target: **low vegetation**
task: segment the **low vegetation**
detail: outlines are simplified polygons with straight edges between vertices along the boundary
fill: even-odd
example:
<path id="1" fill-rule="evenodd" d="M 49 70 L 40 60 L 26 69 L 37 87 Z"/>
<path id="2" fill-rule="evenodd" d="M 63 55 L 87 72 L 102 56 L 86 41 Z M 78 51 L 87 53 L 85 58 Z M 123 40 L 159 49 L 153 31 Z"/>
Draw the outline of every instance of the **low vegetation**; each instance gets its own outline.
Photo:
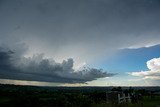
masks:
<path id="1" fill-rule="evenodd" d="M 0 107 L 29 107 L 33 106 L 38 107 L 119 107 L 159 107 L 160 105 L 160 95 L 155 93 L 159 92 L 160 87 L 150 88 L 131 88 L 123 87 L 125 88 L 115 87 L 40 87 L 26 86 L 6 85 L 2 85 L 1 83 L 0 88 Z M 126 103 L 119 104 L 115 103 L 106 102 L 106 92 L 109 91 L 118 91 L 129 92 L 129 93 L 133 92 L 135 93 L 142 94 L 143 98 L 142 100 L 136 102 Z"/>

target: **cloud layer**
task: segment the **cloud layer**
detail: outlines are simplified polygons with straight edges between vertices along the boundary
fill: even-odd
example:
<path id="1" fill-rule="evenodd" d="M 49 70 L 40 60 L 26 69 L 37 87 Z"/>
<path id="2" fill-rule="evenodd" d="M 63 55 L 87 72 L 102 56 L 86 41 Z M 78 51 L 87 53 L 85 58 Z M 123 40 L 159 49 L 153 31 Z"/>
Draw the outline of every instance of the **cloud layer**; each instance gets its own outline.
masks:
<path id="1" fill-rule="evenodd" d="M 85 83 L 85 82 L 94 80 L 98 78 L 109 77 L 110 77 L 116 74 L 108 73 L 106 72 L 101 69 L 89 68 L 84 68 L 80 70 L 76 71 L 73 68 L 74 62 L 72 58 L 70 58 L 67 60 L 63 60 L 63 62 L 62 63 L 58 63 L 56 62 L 52 59 L 48 59 L 43 57 L 45 55 L 41 54 L 38 54 L 28 58 L 22 56 L 18 56 L 17 57 L 16 52 L 2 48 L 0 48 L 0 78 L 7 79 L 25 80 L 32 81 L 43 81 L 48 82 L 67 83 Z"/>
<path id="2" fill-rule="evenodd" d="M 130 75 L 142 77 L 144 79 L 156 79 L 154 80 L 160 79 L 160 58 L 154 58 L 148 61 L 146 62 L 148 63 L 146 63 L 149 70 L 148 71 L 134 72 L 129 73 Z"/>
<path id="3" fill-rule="evenodd" d="M 16 0 L 12 1 L 4 0 L 0 0 L 0 30 L 1 28 L 0 35 L 0 42 L 6 42 L 11 45 L 15 42 L 23 42 L 27 44 L 29 48 L 27 55 L 30 56 L 35 53 L 41 53 L 45 52 L 46 57 L 52 57 L 57 61 L 61 61 L 68 58 L 72 57 L 76 62 L 74 63 L 90 63 L 98 59 L 102 59 L 105 57 L 107 57 L 118 49 L 125 48 L 136 48 L 155 45 L 160 43 L 159 29 L 160 27 L 160 4 L 159 0 L 93 0 L 29 0 Z"/>
<path id="4" fill-rule="evenodd" d="M 13 0 L 0 0 L 0 42 L 0 46 L 5 47 L 4 43 L 10 48 L 4 48 L 1 52 L 2 63 L 1 68 L 1 78 L 10 78 L 32 80 L 57 81 L 74 83 L 72 82 L 83 82 L 92 80 L 101 77 L 111 76 L 107 73 L 102 73 L 102 71 L 98 69 L 87 69 L 77 72 L 73 69 L 75 66 L 79 66 L 85 63 L 89 64 L 98 63 L 99 60 L 104 60 L 120 49 L 129 48 L 133 49 L 134 48 L 147 47 L 160 44 L 160 20 L 160 0 Z M 37 53 L 45 53 L 45 58 L 43 55 L 31 56 Z M 73 58 L 75 62 L 71 59 L 64 61 L 63 60 L 68 58 Z M 56 62 L 47 58 L 52 58 L 58 62 Z M 14 45 L 16 44 L 22 44 L 20 45 Z M 63 63 L 56 63 L 61 62 Z"/>

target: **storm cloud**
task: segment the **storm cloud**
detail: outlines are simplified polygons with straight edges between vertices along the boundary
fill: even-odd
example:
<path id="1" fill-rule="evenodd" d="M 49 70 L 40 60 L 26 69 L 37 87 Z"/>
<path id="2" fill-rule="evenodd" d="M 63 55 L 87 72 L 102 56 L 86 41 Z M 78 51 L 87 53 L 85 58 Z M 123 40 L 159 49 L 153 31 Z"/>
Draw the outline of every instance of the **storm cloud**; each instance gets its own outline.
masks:
<path id="1" fill-rule="evenodd" d="M 47 59 L 43 57 L 43 54 L 35 55 L 34 56 L 29 58 L 21 57 L 14 56 L 14 52 L 9 50 L 8 51 L 1 49 L 0 52 L 0 78 L 7 79 L 23 80 L 32 81 L 42 81 L 47 82 L 66 83 L 85 83 L 85 82 L 94 80 L 99 78 L 108 77 L 115 75 L 115 74 L 105 72 L 101 69 L 89 68 L 84 68 L 78 71 L 73 70 L 73 66 L 74 62 L 72 58 L 70 58 L 67 60 L 63 60 L 63 62 L 62 63 L 58 63 L 56 62 L 52 59 Z"/>
<path id="2" fill-rule="evenodd" d="M 72 57 L 75 61 L 75 65 L 77 66 L 82 63 L 91 63 L 100 59 L 106 58 L 119 49 L 128 48 L 135 48 L 152 46 L 160 43 L 160 38 L 159 34 L 160 22 L 159 23 L 160 15 L 160 4 L 159 0 L 97 0 L 31 0 L 13 0 L 15 1 L 7 0 L 1 0 L 0 7 L 0 30 L 1 28 L 0 35 L 1 39 L 0 42 L 6 42 L 11 45 L 15 42 L 19 42 L 26 43 L 29 48 L 28 53 L 26 53 L 27 56 L 31 56 L 36 53 L 45 53 L 46 57 L 51 57 L 58 61 Z"/>
<path id="3" fill-rule="evenodd" d="M 0 51 L 2 56 L 1 74 L 1 78 L 6 78 L 30 80 L 38 80 L 73 83 L 76 82 L 84 82 L 93 80 L 97 78 L 112 76 L 113 74 L 106 73 L 99 69 L 86 68 L 77 72 L 76 68 L 86 63 L 91 65 L 100 61 L 108 58 L 117 51 L 121 49 L 129 48 L 134 49 L 132 48 L 148 47 L 160 44 L 160 20 L 160 0 L 0 0 L 0 45 L 5 50 Z M 69 60 L 62 61 L 67 58 Z M 39 53 L 44 53 L 44 56 Z M 38 54 L 35 57 L 34 54 Z"/>

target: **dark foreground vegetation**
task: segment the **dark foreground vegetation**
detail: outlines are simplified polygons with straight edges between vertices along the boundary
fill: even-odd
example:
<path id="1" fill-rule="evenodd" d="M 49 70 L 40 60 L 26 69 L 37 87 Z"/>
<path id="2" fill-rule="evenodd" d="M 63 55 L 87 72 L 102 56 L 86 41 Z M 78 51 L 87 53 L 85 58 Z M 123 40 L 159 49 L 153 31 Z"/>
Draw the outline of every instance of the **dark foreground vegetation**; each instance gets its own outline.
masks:
<path id="1" fill-rule="evenodd" d="M 7 85 L 2 85 L 1 83 L 0 88 L 0 107 L 119 107 L 160 107 L 160 87 L 109 87 L 41 87 L 27 86 Z M 106 92 L 114 92 L 133 93 L 139 95 L 139 94 L 143 97 L 140 99 L 135 100 L 128 103 L 124 103 L 120 104 L 112 102 L 107 102 L 106 99 Z"/>

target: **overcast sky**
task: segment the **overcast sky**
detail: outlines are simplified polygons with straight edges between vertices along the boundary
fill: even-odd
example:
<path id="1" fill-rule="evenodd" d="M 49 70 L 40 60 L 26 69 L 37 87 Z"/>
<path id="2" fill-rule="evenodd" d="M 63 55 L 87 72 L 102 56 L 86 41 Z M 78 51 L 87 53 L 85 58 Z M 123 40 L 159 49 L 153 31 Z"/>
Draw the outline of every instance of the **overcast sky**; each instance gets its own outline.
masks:
<path id="1" fill-rule="evenodd" d="M 137 49 L 153 47 L 160 44 L 160 5 L 160 0 L 0 0 L 0 53 L 1 63 L 0 68 L 1 73 L 0 78 L 41 81 L 49 81 L 67 83 L 83 83 L 87 81 L 91 81 L 97 78 L 105 77 L 118 78 L 114 75 L 121 75 L 121 73 L 129 72 L 133 72 L 133 69 L 129 68 L 125 71 L 119 72 L 118 63 L 114 62 L 111 68 L 104 67 L 110 60 L 106 60 L 124 49 L 133 50 L 137 51 Z M 81 68 L 83 65 L 91 67 L 86 69 L 87 73 L 87 76 Z M 145 70 L 148 69 L 145 63 L 153 58 L 146 56 L 148 58 L 146 62 L 142 62 L 146 66 Z M 103 68 L 95 68 L 94 64 L 96 64 Z M 44 72 L 38 68 L 44 66 Z M 50 71 L 53 72 L 53 78 L 50 74 Z M 154 56 L 154 51 L 152 57 L 154 58 L 160 56 Z M 115 67 L 117 67 L 117 71 L 113 71 Z M 127 75 L 133 74 L 135 77 L 134 73 L 126 74 Z M 135 72 L 139 72 L 144 69 L 139 70 Z M 136 63 L 142 63 L 137 61 Z M 35 65 L 33 67 L 33 61 Z M 10 73 L 12 69 L 13 73 Z M 124 85 L 120 83 L 119 85 Z"/>

